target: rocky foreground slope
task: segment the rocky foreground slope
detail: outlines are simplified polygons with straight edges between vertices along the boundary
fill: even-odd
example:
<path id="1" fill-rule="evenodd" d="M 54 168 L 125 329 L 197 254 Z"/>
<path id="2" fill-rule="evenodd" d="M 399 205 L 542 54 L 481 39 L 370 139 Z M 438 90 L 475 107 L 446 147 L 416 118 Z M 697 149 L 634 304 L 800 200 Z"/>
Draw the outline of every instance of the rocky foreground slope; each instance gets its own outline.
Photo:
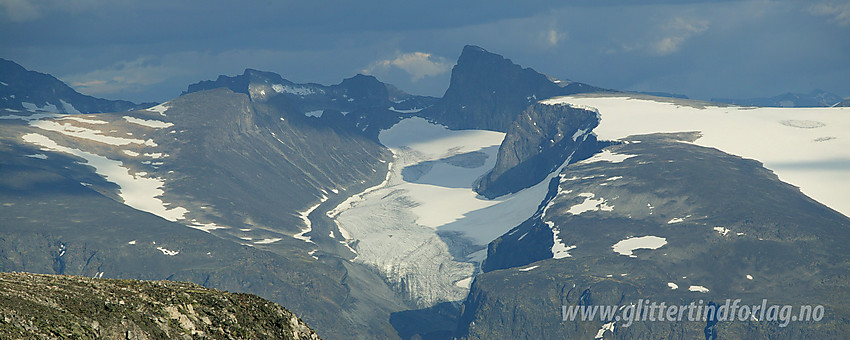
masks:
<path id="1" fill-rule="evenodd" d="M 171 339 L 204 338 L 252 339 L 272 338 L 279 339 L 318 339 L 317 334 L 295 315 L 281 306 L 251 294 L 231 293 L 202 287 L 196 284 L 168 281 L 147 281 L 100 279 L 73 276 L 20 273 L 0 273 L 0 338 L 48 338 Z"/>

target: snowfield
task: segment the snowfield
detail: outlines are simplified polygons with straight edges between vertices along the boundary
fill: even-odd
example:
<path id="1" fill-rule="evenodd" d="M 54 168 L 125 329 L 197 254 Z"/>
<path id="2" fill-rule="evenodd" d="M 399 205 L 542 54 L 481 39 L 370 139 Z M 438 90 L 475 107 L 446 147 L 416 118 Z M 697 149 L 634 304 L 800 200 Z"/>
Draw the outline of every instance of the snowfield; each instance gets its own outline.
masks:
<path id="1" fill-rule="evenodd" d="M 633 254 L 633 250 L 644 249 L 648 249 L 652 250 L 657 249 L 667 244 L 666 238 L 655 236 L 644 236 L 640 237 L 633 237 L 622 240 L 612 246 L 613 251 L 621 255 L 628 256 L 636 259 L 637 256 Z"/>
<path id="2" fill-rule="evenodd" d="M 164 179 L 156 178 L 148 178 L 139 173 L 131 174 L 129 169 L 123 166 L 123 162 L 109 159 L 99 155 L 84 151 L 59 145 L 48 137 L 30 132 L 22 137 L 24 141 L 40 146 L 42 150 L 60 152 L 73 155 L 84 159 L 86 165 L 92 166 L 97 174 L 102 176 L 107 180 L 120 186 L 119 193 L 125 204 L 136 209 L 154 214 L 170 221 L 183 219 L 188 210 L 178 207 L 169 209 L 160 198 L 163 194 Z"/>
<path id="3" fill-rule="evenodd" d="M 694 144 L 718 149 L 727 153 L 760 161 L 783 181 L 799 187 L 804 194 L 845 215 L 850 217 L 850 200 L 846 200 L 846 193 L 850 187 L 850 131 L 850 108 L 844 107 L 824 108 L 762 108 L 727 106 L 710 106 L 694 101 L 640 99 L 626 96 L 569 96 L 543 100 L 543 104 L 559 104 L 566 103 L 597 108 L 602 117 L 600 125 L 594 129 L 600 140 L 619 140 L 629 136 L 643 134 L 699 131 L 702 135 Z"/>

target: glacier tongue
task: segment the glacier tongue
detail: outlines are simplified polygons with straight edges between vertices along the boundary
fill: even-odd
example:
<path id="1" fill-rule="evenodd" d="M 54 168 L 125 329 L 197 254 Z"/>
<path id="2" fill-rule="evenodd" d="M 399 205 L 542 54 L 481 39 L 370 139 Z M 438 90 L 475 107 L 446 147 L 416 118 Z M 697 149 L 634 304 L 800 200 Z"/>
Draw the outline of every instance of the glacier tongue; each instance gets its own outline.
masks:
<path id="1" fill-rule="evenodd" d="M 498 148 L 504 138 L 504 133 L 480 130 L 451 130 L 439 125 L 432 124 L 421 118 L 409 118 L 380 133 L 379 140 L 395 154 L 386 182 L 359 195 L 358 200 L 348 200 L 334 209 L 332 214 L 341 230 L 347 230 L 348 243 L 356 245 L 357 257 L 353 260 L 369 266 L 381 274 L 400 295 L 420 306 L 427 307 L 441 302 L 462 300 L 468 292 L 469 286 L 456 284 L 476 275 L 487 244 L 534 214 L 547 192 L 548 178 L 534 187 L 490 201 L 476 194 L 472 189 L 473 183 L 495 165 Z"/>

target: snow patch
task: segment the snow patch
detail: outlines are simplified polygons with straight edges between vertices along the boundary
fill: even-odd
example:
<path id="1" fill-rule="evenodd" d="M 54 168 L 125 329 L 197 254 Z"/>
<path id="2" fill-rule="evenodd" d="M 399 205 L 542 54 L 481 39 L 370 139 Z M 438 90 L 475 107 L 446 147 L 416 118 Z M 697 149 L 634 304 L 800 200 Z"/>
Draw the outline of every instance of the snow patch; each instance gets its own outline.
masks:
<path id="1" fill-rule="evenodd" d="M 56 132 L 72 137 L 85 139 L 115 146 L 121 146 L 131 144 L 136 144 L 149 145 L 148 141 L 103 135 L 102 131 L 79 127 L 69 124 L 70 123 L 60 124 L 52 121 L 42 120 L 29 121 L 29 125 L 45 130 Z"/>
<path id="2" fill-rule="evenodd" d="M 160 114 L 162 116 L 166 116 L 165 113 L 170 107 L 170 104 L 166 102 L 147 109 L 146 110 Z"/>
<path id="3" fill-rule="evenodd" d="M 24 155 L 27 157 L 41 159 L 46 159 L 48 158 L 47 155 L 39 153 L 39 154 Z"/>
<path id="4" fill-rule="evenodd" d="M 206 223 L 206 224 L 198 222 L 194 220 L 190 223 L 185 225 L 186 226 L 203 231 L 209 233 L 213 230 L 222 229 L 228 229 L 228 227 L 218 225 L 214 223 Z"/>
<path id="5" fill-rule="evenodd" d="M 455 282 L 454 285 L 458 287 L 468 289 L 471 285 L 473 278 L 474 277 L 468 277 L 463 279 L 462 279 Z"/>
<path id="6" fill-rule="evenodd" d="M 552 231 L 553 235 L 553 245 L 551 249 L 552 254 L 554 259 L 560 259 L 570 257 L 569 251 L 576 248 L 575 244 L 571 246 L 566 246 L 560 238 L 559 236 L 560 232 L 560 229 L 555 227 L 554 223 L 550 221 L 546 221 L 546 223 Z"/>
<path id="7" fill-rule="evenodd" d="M 326 196 L 322 196 L 320 202 L 302 212 L 299 212 L 299 216 L 305 224 L 305 228 L 297 234 L 293 235 L 294 238 L 310 243 L 314 243 L 310 236 L 306 236 L 304 235 L 312 230 L 312 224 L 308 216 L 323 203 L 329 198 Z"/>
<path id="8" fill-rule="evenodd" d="M 667 284 L 670 289 L 674 290 L 678 289 L 678 285 L 672 282 L 668 282 Z"/>
<path id="9" fill-rule="evenodd" d="M 272 87 L 273 90 L 278 93 L 285 93 L 303 96 L 312 94 L 317 93 L 315 89 L 309 87 L 299 86 L 294 86 L 278 84 L 273 84 Z"/>
<path id="10" fill-rule="evenodd" d="M 256 244 L 269 244 L 277 242 L 282 240 L 282 238 L 268 238 L 260 240 L 253 242 Z"/>
<path id="11" fill-rule="evenodd" d="M 169 127 L 174 126 L 174 124 L 169 122 L 165 122 L 157 120 L 149 120 L 141 119 L 129 116 L 123 116 L 123 119 L 131 123 L 139 125 L 156 129 L 166 128 Z"/>
<path id="12" fill-rule="evenodd" d="M 518 271 L 526 272 L 534 269 L 539 267 L 539 265 L 536 265 L 528 267 L 518 269 Z"/>
<path id="13" fill-rule="evenodd" d="M 587 132 L 587 129 L 580 129 L 576 131 L 572 137 L 573 142 L 574 141 L 577 141 L 577 139 Z"/>
<path id="14" fill-rule="evenodd" d="M 48 137 L 34 133 L 28 133 L 21 138 L 26 142 L 40 146 L 43 150 L 67 153 L 85 159 L 84 164 L 94 167 L 96 173 L 102 176 L 107 180 L 119 186 L 118 194 L 123 200 L 125 204 L 136 209 L 151 213 L 170 221 L 175 221 L 184 217 L 188 210 L 181 207 L 167 209 L 160 198 L 164 193 L 164 180 L 157 178 L 149 178 L 131 175 L 128 169 L 124 167 L 122 162 L 109 159 L 99 155 L 59 145 Z"/>
<path id="15" fill-rule="evenodd" d="M 607 331 L 614 332 L 615 325 L 616 321 L 614 321 L 603 324 L 602 326 L 597 332 L 594 339 L 603 339 L 604 337 L 604 333 Z"/>
<path id="16" fill-rule="evenodd" d="M 637 256 L 633 254 L 633 251 L 639 249 L 650 249 L 652 250 L 657 249 L 667 244 L 666 239 L 658 236 L 644 236 L 640 237 L 633 237 L 622 240 L 612 246 L 614 252 L 618 253 L 618 254 L 636 258 Z"/>
<path id="17" fill-rule="evenodd" d="M 403 110 L 397 109 L 392 106 L 388 108 L 388 110 L 399 113 L 407 114 L 420 112 L 423 109 L 419 108 L 409 109 Z"/>
<path id="18" fill-rule="evenodd" d="M 691 285 L 688 290 L 692 292 L 708 293 L 709 291 L 710 290 L 705 287 L 696 285 Z"/>
<path id="19" fill-rule="evenodd" d="M 23 102 L 22 105 L 26 110 L 32 112 L 41 111 L 45 111 L 55 113 L 59 113 L 63 110 L 59 110 L 55 105 L 50 103 L 46 103 L 43 107 L 39 107 L 33 103 Z"/>
<path id="20" fill-rule="evenodd" d="M 101 120 L 87 119 L 77 116 L 72 116 L 65 115 L 57 117 L 57 119 L 68 120 L 72 120 L 87 124 L 98 125 L 108 124 L 108 122 L 106 121 Z"/>
<path id="21" fill-rule="evenodd" d="M 574 215 L 579 215 L 586 212 L 593 211 L 613 211 L 614 206 L 612 205 L 609 206 L 607 202 L 604 198 L 594 199 L 593 198 L 595 195 L 592 193 L 581 193 L 577 196 L 585 198 L 583 202 L 572 206 L 568 209 L 567 213 Z"/>
<path id="22" fill-rule="evenodd" d="M 629 158 L 637 156 L 638 155 L 622 154 L 615 153 L 609 150 L 603 150 L 602 152 L 598 153 L 587 159 L 578 163 L 587 164 L 601 161 L 613 163 L 620 163 Z"/>
<path id="23" fill-rule="evenodd" d="M 59 99 L 60 102 L 63 108 L 63 112 L 71 114 L 81 114 L 81 112 L 76 109 L 73 105 L 61 99 Z"/>
<path id="24" fill-rule="evenodd" d="M 718 226 L 717 227 L 713 227 L 713 230 L 717 232 L 722 236 L 726 236 L 731 230 L 727 228 Z"/>
<path id="25" fill-rule="evenodd" d="M 163 247 L 156 247 L 156 249 L 161 251 L 164 255 L 170 256 L 174 256 L 179 254 L 179 251 L 174 251 L 167 249 Z"/>
<path id="26" fill-rule="evenodd" d="M 27 121 L 31 121 L 43 119 L 48 118 L 61 118 L 65 116 L 54 113 L 37 113 L 30 115 L 26 116 L 16 115 L 8 115 L 0 116 L 0 119 L 17 119 Z M 17 112 L 19 111 L 7 109 L 5 110 L 10 111 Z"/>

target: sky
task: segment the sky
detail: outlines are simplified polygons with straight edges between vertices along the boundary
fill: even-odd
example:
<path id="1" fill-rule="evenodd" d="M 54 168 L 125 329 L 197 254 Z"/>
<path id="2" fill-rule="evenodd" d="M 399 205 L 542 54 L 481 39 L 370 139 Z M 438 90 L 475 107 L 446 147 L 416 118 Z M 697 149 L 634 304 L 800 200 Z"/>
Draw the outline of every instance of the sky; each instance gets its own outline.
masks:
<path id="1" fill-rule="evenodd" d="M 442 96 L 448 86 L 451 70 L 464 45 L 474 44 L 550 76 L 612 89 L 676 93 L 699 99 L 768 97 L 787 92 L 809 93 L 817 88 L 850 98 L 850 0 L 752 0 L 740 1 L 638 0 L 506 1 L 478 0 L 384 1 L 344 1 L 116 0 L 0 0 L 0 57 L 12 60 L 28 69 L 51 74 L 85 94 L 112 99 L 124 99 L 139 102 L 161 102 L 179 96 L 189 84 L 223 75 L 239 75 L 247 68 L 275 72 L 292 81 L 331 85 L 363 72 L 413 94 Z"/>

